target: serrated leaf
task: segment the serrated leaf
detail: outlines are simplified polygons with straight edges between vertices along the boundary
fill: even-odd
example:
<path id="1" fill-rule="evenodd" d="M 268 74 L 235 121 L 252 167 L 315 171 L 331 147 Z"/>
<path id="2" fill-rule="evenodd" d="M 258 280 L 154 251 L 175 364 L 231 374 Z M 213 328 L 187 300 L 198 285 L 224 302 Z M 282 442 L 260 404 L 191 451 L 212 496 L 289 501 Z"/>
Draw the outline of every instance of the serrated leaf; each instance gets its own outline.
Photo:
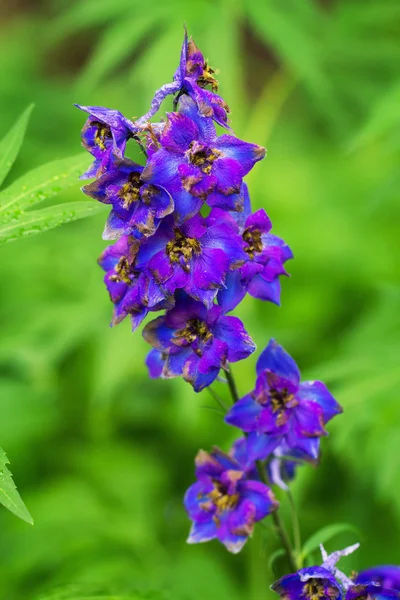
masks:
<path id="1" fill-rule="evenodd" d="M 41 166 L 27 173 L 13 183 L 0 194 L 0 222 L 8 221 L 18 217 L 22 209 L 26 209 L 52 197 L 64 190 L 77 183 L 79 177 L 87 167 L 89 162 L 87 154 L 80 154 L 75 156 L 51 162 Z"/>
<path id="2" fill-rule="evenodd" d="M 104 211 L 104 206 L 95 202 L 78 201 L 76 202 L 69 202 L 30 212 L 23 213 L 18 217 L 13 220 L 0 225 L 0 244 L 18 239 L 25 238 L 35 234 L 44 232 L 51 229 L 72 221 L 96 214 L 98 212 Z"/>
<path id="3" fill-rule="evenodd" d="M 319 549 L 320 544 L 324 544 L 325 543 L 340 533 L 349 532 L 355 533 L 359 535 L 358 529 L 352 525 L 347 523 L 338 523 L 336 524 L 332 524 L 322 528 L 310 537 L 304 544 L 302 550 L 302 555 L 303 559 L 312 552 L 317 549 Z"/>
<path id="4" fill-rule="evenodd" d="M 32 103 L 22 114 L 0 143 L 0 186 L 4 181 L 16 159 L 19 152 L 34 105 Z"/>
<path id="5" fill-rule="evenodd" d="M 8 469 L 6 465 L 10 463 L 4 451 L 0 447 L 0 503 L 18 517 L 30 524 L 33 524 L 33 520 L 29 512 L 21 498 L 14 483 L 11 472 Z"/>

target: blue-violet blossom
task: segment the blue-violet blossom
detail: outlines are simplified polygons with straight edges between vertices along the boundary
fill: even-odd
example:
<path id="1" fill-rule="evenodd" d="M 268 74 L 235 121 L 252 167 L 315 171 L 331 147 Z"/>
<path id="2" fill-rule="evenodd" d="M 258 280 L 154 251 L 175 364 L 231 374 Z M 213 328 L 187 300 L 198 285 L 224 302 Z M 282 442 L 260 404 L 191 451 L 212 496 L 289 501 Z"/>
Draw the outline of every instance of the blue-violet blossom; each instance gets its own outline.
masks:
<path id="1" fill-rule="evenodd" d="M 125 234 L 137 237 L 150 236 L 154 234 L 162 218 L 174 211 L 174 203 L 172 198 L 166 190 L 159 186 L 146 183 L 141 178 L 143 167 L 128 159 L 113 159 L 109 170 L 93 182 L 83 187 L 82 191 L 89 196 L 101 202 L 112 205 L 112 210 L 108 218 L 103 235 L 103 240 L 117 239 Z"/>
<path id="2" fill-rule="evenodd" d="M 89 114 L 89 116 L 82 130 L 82 145 L 95 159 L 93 163 L 85 173 L 81 177 L 81 179 L 88 179 L 93 177 L 97 177 L 107 171 L 113 154 L 118 157 L 122 158 L 126 145 L 127 140 L 135 135 L 137 131 L 137 127 L 117 110 L 96 106 L 84 106 L 75 104 L 76 107 Z"/>
<path id="3" fill-rule="evenodd" d="M 172 294 L 177 290 L 182 289 L 194 299 L 202 302 L 210 309 L 219 290 L 225 287 L 226 277 L 229 271 L 237 268 L 245 262 L 246 256 L 241 247 L 241 241 L 234 228 L 228 224 L 216 222 L 211 213 L 207 219 L 198 214 L 179 226 L 174 225 L 172 217 L 164 219 L 155 234 L 142 242 L 136 264 L 145 266 L 156 282 L 164 288 L 168 294 Z"/>
<path id="4" fill-rule="evenodd" d="M 131 318 L 133 331 L 139 326 L 149 311 L 158 311 L 173 306 L 174 301 L 172 296 L 166 296 L 163 290 L 158 286 L 154 280 L 136 268 L 135 262 L 139 244 L 137 240 L 130 236 L 123 236 L 114 244 L 105 249 L 98 261 L 100 265 L 106 273 L 104 280 L 112 301 L 115 307 L 112 321 L 112 325 L 118 324 L 129 314 Z"/>
<path id="5" fill-rule="evenodd" d="M 244 201 L 242 185 L 243 177 L 250 171 L 254 164 L 265 156 L 265 149 L 260 146 L 242 141 L 231 135 L 217 136 L 211 120 L 194 114 L 189 101 L 188 109 L 183 112 L 168 113 L 167 122 L 159 138 L 160 149 L 150 155 L 141 178 L 148 183 L 162 186 L 173 196 L 175 204 L 175 222 L 180 223 L 195 215 L 204 203 L 227 210 L 242 210 Z"/>
<path id="6" fill-rule="evenodd" d="M 241 321 L 236 317 L 224 315 L 221 308 L 215 305 L 208 311 L 202 302 L 197 302 L 182 292 L 176 294 L 176 302 L 173 308 L 146 325 L 143 331 L 143 337 L 161 354 L 152 356 L 151 367 L 154 373 L 160 363 L 160 359 L 164 362 L 161 374 L 162 378 L 170 378 L 182 375 L 184 379 L 192 384 L 197 393 L 215 380 L 221 368 L 226 368 L 228 363 L 239 361 L 247 357 L 256 349 L 252 340 L 245 330 Z"/>
<path id="7" fill-rule="evenodd" d="M 313 460 L 318 458 L 320 436 L 327 435 L 325 424 L 332 418 L 343 410 L 321 381 L 300 382 L 300 372 L 293 358 L 272 339 L 259 358 L 256 366 L 257 376 L 255 389 L 236 403 L 225 417 L 226 422 L 248 432 L 247 441 L 248 460 L 265 459 L 283 442 L 290 451 L 298 452 Z"/>
<path id="8" fill-rule="evenodd" d="M 211 453 L 200 450 L 195 460 L 197 481 L 186 492 L 184 503 L 189 516 L 193 523 L 188 542 L 193 543 L 205 542 L 216 538 L 225 545 L 229 551 L 235 553 L 239 552 L 253 531 L 255 523 L 265 517 L 277 508 L 278 504 L 269 488 L 263 483 L 249 479 L 236 461 L 219 449 L 215 447 Z"/>
<path id="9" fill-rule="evenodd" d="M 228 128 L 227 115 L 229 108 L 225 101 L 217 94 L 218 88 L 218 81 L 214 78 L 215 72 L 205 60 L 202 53 L 191 38 L 188 40 L 186 30 L 180 56 L 180 63 L 173 77 L 173 82 L 162 86 L 154 95 L 149 112 L 136 122 L 140 125 L 145 124 L 158 110 L 162 102 L 168 95 L 176 94 L 176 101 L 183 95 L 187 95 L 194 100 L 199 114 L 205 117 L 211 117 L 221 126 Z"/>

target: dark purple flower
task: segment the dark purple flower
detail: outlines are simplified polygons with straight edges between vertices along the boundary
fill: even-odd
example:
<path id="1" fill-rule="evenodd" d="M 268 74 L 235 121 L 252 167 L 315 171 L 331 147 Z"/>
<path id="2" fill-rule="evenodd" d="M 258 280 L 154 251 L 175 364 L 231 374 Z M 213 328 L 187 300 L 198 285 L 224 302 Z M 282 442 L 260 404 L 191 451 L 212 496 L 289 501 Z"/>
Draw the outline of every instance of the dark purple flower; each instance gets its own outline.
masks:
<path id="1" fill-rule="evenodd" d="M 287 575 L 275 582 L 270 588 L 281 596 L 282 600 L 341 600 L 342 594 L 340 586 L 331 572 L 322 567 L 314 566 L 315 567 L 303 568 L 293 574 Z"/>
<path id="2" fill-rule="evenodd" d="M 400 597 L 400 591 L 395 589 L 385 588 L 380 585 L 372 583 L 365 584 L 357 584 L 349 587 L 346 593 L 346 600 L 398 600 Z"/>
<path id="3" fill-rule="evenodd" d="M 135 237 L 150 236 L 155 232 L 162 218 L 171 213 L 174 208 L 174 201 L 168 192 L 159 186 L 145 183 L 141 178 L 143 167 L 127 159 L 117 159 L 113 158 L 110 170 L 93 182 L 83 187 L 83 192 L 89 196 L 101 202 L 112 205 L 112 210 L 108 218 L 102 239 L 117 239 L 123 235 L 134 235 Z"/>
<path id="4" fill-rule="evenodd" d="M 112 325 L 118 324 L 129 314 L 131 318 L 133 331 L 137 328 L 149 312 L 167 308 L 173 306 L 173 298 L 167 298 L 162 290 L 154 281 L 141 271 L 136 269 L 135 263 L 137 251 L 139 244 L 135 238 L 128 236 L 123 236 L 114 244 L 105 249 L 98 262 L 106 273 L 104 280 L 112 301 L 115 306 Z"/>
<path id="5" fill-rule="evenodd" d="M 229 128 L 227 124 L 227 115 L 229 108 L 225 101 L 216 93 L 218 90 L 218 81 L 214 78 L 215 72 L 205 60 L 203 55 L 192 39 L 188 41 L 186 30 L 181 51 L 180 63 L 173 77 L 173 82 L 169 84 L 164 85 L 156 92 L 152 101 L 150 111 L 136 122 L 139 124 L 143 124 L 153 116 L 158 110 L 162 102 L 168 95 L 177 94 L 176 100 L 183 95 L 186 94 L 192 98 L 196 104 L 199 114 L 206 117 L 211 117 L 220 125 L 224 127 Z"/>
<path id="6" fill-rule="evenodd" d="M 256 522 L 264 518 L 277 508 L 278 504 L 269 488 L 261 482 L 247 479 L 239 464 L 233 459 L 219 449 L 215 447 L 211 453 L 200 450 L 195 460 L 197 481 L 187 490 L 184 501 L 185 507 L 189 516 L 193 523 L 188 542 L 193 543 L 205 542 L 216 538 L 225 545 L 228 550 L 233 553 L 238 553 L 252 533 Z"/>
<path id="7" fill-rule="evenodd" d="M 280 304 L 280 276 L 288 274 L 283 265 L 288 260 L 293 258 L 293 253 L 287 244 L 280 238 L 270 233 L 272 223 L 263 208 L 251 214 L 247 188 L 244 184 L 245 206 L 245 212 L 239 214 L 237 218 L 218 209 L 214 209 L 213 213 L 219 221 L 236 222 L 237 233 L 242 237 L 242 245 L 247 257 L 245 264 L 238 270 L 230 274 L 225 287 L 218 295 L 218 301 L 226 312 L 234 309 L 244 297 L 248 293 L 255 298 Z"/>
<path id="8" fill-rule="evenodd" d="M 400 566 L 392 565 L 382 565 L 361 571 L 358 575 L 355 581 L 356 584 L 376 583 L 380 585 L 384 588 L 394 589 L 400 591 Z"/>
<path id="9" fill-rule="evenodd" d="M 89 169 L 81 177 L 81 179 L 87 179 L 101 175 L 108 169 L 113 154 L 121 159 L 125 150 L 127 140 L 135 134 L 138 128 L 130 121 L 123 116 L 119 111 L 97 106 L 83 106 L 75 104 L 76 107 L 89 114 L 89 116 L 82 130 L 82 144 L 87 151 L 94 156 L 95 160 Z"/>
<path id="10" fill-rule="evenodd" d="M 137 259 L 137 264 L 146 268 L 152 275 L 157 283 L 164 288 L 168 293 L 173 294 L 175 290 L 182 289 L 193 298 L 204 303 L 210 309 L 218 291 L 224 287 L 227 274 L 230 269 L 238 268 L 246 258 L 241 246 L 241 241 L 234 228 L 223 223 L 219 224 L 213 220 L 209 226 L 209 218 L 204 218 L 199 214 L 179 226 L 174 226 L 173 218 L 169 217 L 163 221 L 154 235 L 150 238 L 143 240 Z"/>
<path id="11" fill-rule="evenodd" d="M 199 118 L 197 114 L 193 114 L 193 103 L 186 102 L 185 113 L 169 113 L 167 122 L 160 137 L 160 149 L 150 156 L 142 175 L 143 180 L 163 187 L 171 194 L 175 202 L 175 221 L 180 223 L 196 214 L 205 201 L 211 206 L 215 206 L 228 210 L 242 210 L 243 200 L 242 180 L 255 164 L 265 156 L 265 149 L 260 146 L 242 141 L 230 135 L 217 136 L 211 120 L 206 118 Z"/>
<path id="12" fill-rule="evenodd" d="M 282 443 L 293 452 L 299 452 L 313 460 L 318 459 L 319 445 L 319 438 L 327 433 L 324 426 L 333 417 L 343 410 L 321 381 L 300 382 L 300 372 L 293 358 L 279 345 L 272 339 L 259 358 L 256 367 L 257 377 L 255 390 L 238 401 L 230 410 L 225 418 L 226 422 L 250 433 L 247 438 L 247 449 L 249 460 L 265 459 Z"/>
<path id="13" fill-rule="evenodd" d="M 176 299 L 175 306 L 164 315 L 147 324 L 143 331 L 144 338 L 166 358 L 162 370 L 161 377 L 170 378 L 181 376 L 193 385 L 195 391 L 199 392 L 214 381 L 218 374 L 220 369 L 226 367 L 228 363 L 236 362 L 249 356 L 255 349 L 255 345 L 237 317 L 229 316 L 224 316 L 220 307 L 214 306 L 209 310 L 201 303 L 194 300 L 183 293 L 178 293 Z M 158 355 L 158 366 L 163 357 Z M 151 362 L 150 369 L 151 375 L 154 362 Z"/>

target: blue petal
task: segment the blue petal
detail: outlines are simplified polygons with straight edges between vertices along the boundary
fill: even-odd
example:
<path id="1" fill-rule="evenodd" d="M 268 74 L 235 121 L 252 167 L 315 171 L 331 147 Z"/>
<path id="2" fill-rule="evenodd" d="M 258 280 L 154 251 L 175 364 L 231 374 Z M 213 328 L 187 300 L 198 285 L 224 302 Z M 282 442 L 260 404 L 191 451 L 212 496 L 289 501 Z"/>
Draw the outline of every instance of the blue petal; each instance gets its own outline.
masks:
<path id="1" fill-rule="evenodd" d="M 300 378 L 300 372 L 295 361 L 276 341 L 272 339 L 265 350 L 261 354 L 257 362 L 256 370 L 258 376 L 267 369 L 287 379 L 296 385 L 298 385 Z"/>
<path id="2" fill-rule="evenodd" d="M 257 460 L 265 460 L 274 450 L 278 446 L 282 439 L 281 435 L 260 434 L 256 432 L 250 432 L 247 438 L 247 447 L 248 461 L 253 462 Z"/>
<path id="3" fill-rule="evenodd" d="M 228 273 L 225 283 L 226 287 L 218 292 L 217 300 L 219 305 L 221 306 L 224 313 L 230 312 L 242 301 L 246 294 L 246 286 L 241 283 L 241 277 L 240 270 L 236 270 Z"/>
<path id="4" fill-rule="evenodd" d="M 256 431 L 258 427 L 258 421 L 263 409 L 261 405 L 249 394 L 244 397 L 234 404 L 225 417 L 225 422 L 229 424 L 237 427 L 247 432 Z"/>
<path id="5" fill-rule="evenodd" d="M 342 408 L 331 394 L 324 383 L 320 381 L 307 381 L 300 384 L 298 391 L 296 395 L 301 401 L 312 401 L 319 404 L 323 412 L 323 417 L 325 424 L 336 415 L 341 413 L 343 409 Z"/>
<path id="6" fill-rule="evenodd" d="M 217 536 L 217 527 L 214 521 L 210 519 L 210 521 L 203 523 L 193 523 L 187 542 L 190 544 L 206 542 L 216 538 Z"/>

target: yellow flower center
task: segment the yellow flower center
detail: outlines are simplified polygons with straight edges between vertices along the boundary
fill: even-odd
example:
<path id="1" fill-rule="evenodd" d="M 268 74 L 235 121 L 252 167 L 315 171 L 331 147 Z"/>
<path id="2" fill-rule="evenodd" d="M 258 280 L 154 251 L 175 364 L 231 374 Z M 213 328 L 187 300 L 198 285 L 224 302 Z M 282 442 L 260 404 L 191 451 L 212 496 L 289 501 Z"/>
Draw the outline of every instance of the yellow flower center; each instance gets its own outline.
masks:
<path id="1" fill-rule="evenodd" d="M 115 268 L 115 273 L 110 277 L 110 281 L 117 282 L 123 282 L 129 285 L 131 284 L 131 280 L 129 276 L 132 272 L 131 270 L 131 266 L 126 256 L 122 256 Z"/>
<path id="2" fill-rule="evenodd" d="M 94 121 L 90 124 L 96 128 L 94 139 L 94 143 L 102 150 L 106 150 L 105 140 L 112 137 L 111 131 L 110 127 L 98 121 Z"/>
<path id="3" fill-rule="evenodd" d="M 217 149 L 213 149 L 200 145 L 198 142 L 194 141 L 190 144 L 189 157 L 190 163 L 200 168 L 203 173 L 207 175 L 211 173 L 213 163 L 217 160 L 221 153 Z"/>
<path id="4" fill-rule="evenodd" d="M 128 181 L 122 186 L 118 194 L 123 200 L 123 208 L 127 209 L 135 202 L 139 200 L 140 196 L 140 189 L 143 184 L 140 178 L 140 172 L 133 172 L 129 174 Z"/>
<path id="5" fill-rule="evenodd" d="M 205 322 L 199 319 L 193 318 L 188 321 L 185 327 L 179 330 L 175 334 L 175 338 L 178 340 L 183 340 L 190 344 L 194 343 L 198 339 L 205 343 L 212 339 L 213 335 L 208 328 Z"/>
<path id="6" fill-rule="evenodd" d="M 247 245 L 244 249 L 251 259 L 254 259 L 254 254 L 262 251 L 263 247 L 262 239 L 262 235 L 260 230 L 251 228 L 244 229 L 242 236 L 243 240 L 245 241 Z"/>
<path id="7" fill-rule="evenodd" d="M 189 269 L 188 261 L 189 263 L 193 257 L 193 254 L 198 255 L 201 253 L 201 247 L 200 243 L 197 239 L 186 237 L 179 228 L 175 228 L 174 233 L 174 239 L 168 242 L 166 246 L 166 251 L 171 263 L 178 263 L 182 257 L 187 271 Z"/>

